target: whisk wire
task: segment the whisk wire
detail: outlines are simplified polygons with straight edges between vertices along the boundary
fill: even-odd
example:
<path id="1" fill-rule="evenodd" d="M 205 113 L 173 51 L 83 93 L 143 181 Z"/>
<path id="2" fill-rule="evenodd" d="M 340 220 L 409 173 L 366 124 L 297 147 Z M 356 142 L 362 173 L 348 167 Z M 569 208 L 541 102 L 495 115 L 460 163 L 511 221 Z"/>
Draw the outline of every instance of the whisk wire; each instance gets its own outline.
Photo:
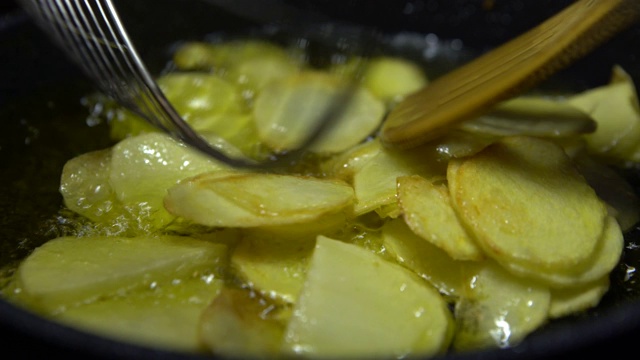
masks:
<path id="1" fill-rule="evenodd" d="M 341 116 L 348 106 L 353 92 L 353 86 L 346 86 L 344 90 L 335 95 L 335 99 L 326 111 L 320 115 L 316 125 L 300 148 L 273 155 L 262 162 L 243 157 L 231 157 L 211 144 L 197 133 L 177 112 L 150 74 L 134 46 L 121 20 L 112 0 L 18 0 L 24 8 L 46 32 L 69 56 L 94 83 L 98 89 L 157 128 L 190 146 L 230 166 L 262 169 L 277 168 L 301 156 L 311 144 L 333 125 L 334 121 Z M 323 28 L 321 32 L 332 32 L 333 28 Z M 310 25 L 299 19 L 307 30 Z M 341 48 L 347 44 L 336 44 Z"/>

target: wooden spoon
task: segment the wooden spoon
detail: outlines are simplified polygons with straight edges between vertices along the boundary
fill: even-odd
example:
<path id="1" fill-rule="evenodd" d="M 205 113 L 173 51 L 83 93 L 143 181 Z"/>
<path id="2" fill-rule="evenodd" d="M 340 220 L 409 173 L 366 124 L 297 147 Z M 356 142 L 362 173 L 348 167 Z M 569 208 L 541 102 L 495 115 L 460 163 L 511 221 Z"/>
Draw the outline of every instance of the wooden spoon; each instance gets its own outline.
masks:
<path id="1" fill-rule="evenodd" d="M 401 148 L 411 148 L 438 137 L 461 122 L 478 116 L 491 110 L 493 106 L 528 89 L 587 53 L 639 18 L 640 12 L 640 0 L 579 0 L 538 26 L 462 67 L 437 79 L 423 89 L 407 97 L 391 111 L 382 127 L 381 138 L 385 145 Z"/>

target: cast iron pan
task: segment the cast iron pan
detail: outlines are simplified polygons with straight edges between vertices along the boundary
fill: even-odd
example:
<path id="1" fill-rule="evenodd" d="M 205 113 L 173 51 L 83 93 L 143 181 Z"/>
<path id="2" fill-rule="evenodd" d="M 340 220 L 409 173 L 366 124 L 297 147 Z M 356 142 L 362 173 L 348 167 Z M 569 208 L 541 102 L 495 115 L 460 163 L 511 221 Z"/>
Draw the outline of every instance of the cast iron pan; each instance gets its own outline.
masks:
<path id="1" fill-rule="evenodd" d="M 93 91 L 92 86 L 41 33 L 15 4 L 3 1 L 0 11 L 0 267 L 19 260 L 35 247 L 56 235 L 47 229 L 61 205 L 58 184 L 61 168 L 66 160 L 81 153 L 110 146 L 104 125 L 89 126 L 84 122 L 89 112 L 80 102 L 81 97 Z M 361 0 L 307 0 L 287 1 L 282 2 L 343 22 L 372 26 L 383 32 L 406 32 L 433 33 L 444 39 L 460 39 L 467 49 L 478 54 L 528 29 L 572 2 L 568 0 L 412 0 L 381 1 Z M 612 288 L 596 310 L 551 323 L 527 338 L 522 344 L 506 350 L 489 350 L 477 353 L 447 355 L 448 359 L 535 359 L 564 358 L 568 356 L 614 357 L 637 353 L 640 334 L 640 285 L 635 285 L 635 278 L 625 281 L 629 267 L 640 267 L 640 254 L 630 248 L 640 239 L 640 230 L 634 229 L 626 236 L 627 246 L 622 263 L 612 274 Z M 3 358 L 28 358 L 36 356 L 75 358 L 135 359 L 140 358 L 175 359 L 194 359 L 198 357 L 155 350 L 112 341 L 84 333 L 47 321 L 0 300 L 0 351 Z M 163 1 L 122 1 L 116 4 L 131 18 L 130 32 L 153 71 L 160 71 L 172 44 L 179 40 L 202 39 L 204 34 L 223 29 L 234 31 L 255 26 L 254 22 L 220 10 L 213 12 L 206 1 Z M 620 64 L 631 73 L 636 82 L 640 81 L 640 26 L 634 26 L 583 60 L 540 86 L 550 89 L 564 88 L 578 90 L 607 83 L 612 64 Z M 467 53 L 460 53 L 442 62 L 451 66 L 468 59 Z M 639 189 L 638 175 L 634 169 L 623 172 Z M 159 21 L 164 25 L 154 27 L 150 25 Z"/>

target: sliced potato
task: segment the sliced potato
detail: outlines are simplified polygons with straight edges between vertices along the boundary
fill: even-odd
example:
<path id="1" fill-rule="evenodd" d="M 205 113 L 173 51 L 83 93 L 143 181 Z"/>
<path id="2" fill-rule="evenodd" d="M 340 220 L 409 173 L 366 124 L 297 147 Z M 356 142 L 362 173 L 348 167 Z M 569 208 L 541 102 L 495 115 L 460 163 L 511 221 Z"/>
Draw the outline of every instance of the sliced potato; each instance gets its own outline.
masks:
<path id="1" fill-rule="evenodd" d="M 253 124 L 253 120 L 245 100 L 239 88 L 234 84 L 214 74 L 208 73 L 186 72 L 174 72 L 162 76 L 157 79 L 157 83 L 171 104 L 186 122 L 195 130 L 199 132 L 213 132 L 230 141 L 239 133 L 244 133 L 248 130 L 256 131 L 249 124 Z M 144 133 L 157 131 L 137 115 L 121 108 L 115 108 L 110 123 L 112 137 L 119 140 Z M 257 134 L 252 137 L 257 140 Z"/>
<path id="2" fill-rule="evenodd" d="M 236 276 L 240 278 L 241 282 L 264 297 L 278 302 L 295 303 L 304 282 L 309 261 L 315 245 L 315 237 L 311 239 L 300 239 L 275 236 L 246 236 L 235 248 L 231 257 L 231 266 Z"/>
<path id="3" fill-rule="evenodd" d="M 499 104 L 488 114 L 461 124 L 460 128 L 466 131 L 476 133 L 500 136 L 526 135 L 556 138 L 574 136 L 592 132 L 596 130 L 596 123 L 589 115 L 564 101 L 554 100 L 541 97 L 518 97 Z"/>
<path id="4" fill-rule="evenodd" d="M 65 307 L 95 300 L 101 297 L 153 283 L 189 277 L 196 271 L 214 271 L 226 261 L 226 246 L 186 237 L 170 236 L 129 238 L 119 237 L 64 237 L 51 240 L 38 248 L 22 262 L 18 270 L 18 283 L 24 294 L 31 302 L 47 311 L 55 312 Z"/>
<path id="5" fill-rule="evenodd" d="M 268 83 L 256 99 L 254 111 L 258 133 L 262 141 L 277 152 L 300 148 L 319 125 L 323 122 L 331 122 L 324 133 L 311 144 L 310 150 L 319 153 L 339 153 L 363 141 L 374 132 L 381 123 L 385 111 L 383 103 L 377 99 L 364 88 L 350 88 L 336 76 L 324 73 L 307 71 L 281 80 Z M 337 114 L 333 114 L 335 105 L 345 96 L 349 96 L 346 106 Z"/>
<path id="6" fill-rule="evenodd" d="M 189 278 L 157 286 L 136 290 L 125 296 L 117 296 L 70 308 L 55 316 L 54 319 L 68 325 L 120 341 L 172 351 L 202 352 L 203 348 L 198 335 L 201 314 L 224 286 L 221 278 L 212 280 L 208 278 Z"/>
<path id="7" fill-rule="evenodd" d="M 285 323 L 274 313 L 279 312 L 273 306 L 246 290 L 225 288 L 214 300 L 208 308 L 203 312 L 199 328 L 200 339 L 205 346 L 215 354 L 236 357 L 243 357 L 260 358 L 277 355 L 279 350 L 285 327 Z"/>
<path id="8" fill-rule="evenodd" d="M 356 196 L 356 203 L 354 207 L 354 214 L 360 215 L 377 209 L 385 205 L 396 204 L 397 200 L 397 185 L 396 180 L 399 176 L 414 175 L 419 175 L 429 179 L 440 177 L 444 178 L 446 170 L 446 163 L 439 161 L 437 152 L 430 146 L 425 146 L 408 152 L 382 148 L 377 154 L 373 156 L 357 169 L 353 178 L 353 184 Z"/>
<path id="9" fill-rule="evenodd" d="M 332 180 L 323 180 L 314 178 L 288 175 L 262 174 L 253 173 L 222 176 L 212 173 L 199 176 L 183 182 L 171 188 L 165 199 L 165 206 L 169 212 L 202 225 L 211 226 L 240 227 L 252 227 L 300 223 L 313 221 L 327 214 L 344 211 L 353 204 L 354 196 L 352 187 L 342 181 Z"/>
<path id="10" fill-rule="evenodd" d="M 62 172 L 60 184 L 60 190 L 67 208 L 95 222 L 109 222 L 122 213 L 118 200 L 109 183 L 109 173 L 111 162 L 111 149 L 106 149 L 86 153 L 73 158 L 65 163 Z"/>
<path id="11" fill-rule="evenodd" d="M 448 345 L 451 332 L 451 315 L 440 295 L 430 285 L 399 265 L 386 261 L 364 248 L 319 236 L 306 281 L 285 333 L 283 348 L 285 354 L 327 358 L 344 357 L 395 357 L 417 354 L 427 356 L 443 352 Z"/>
<path id="12" fill-rule="evenodd" d="M 594 252 L 586 262 L 573 268 L 561 271 L 544 269 L 540 267 L 531 267 L 520 266 L 516 264 L 505 264 L 504 266 L 513 273 L 538 280 L 548 285 L 553 288 L 562 288 L 579 287 L 596 281 L 610 272 L 620 260 L 624 244 L 624 238 L 621 230 L 615 218 L 608 216 L 606 223 L 605 230 L 602 237 L 599 241 Z"/>
<path id="13" fill-rule="evenodd" d="M 414 272 L 421 277 L 427 280 L 444 295 L 450 298 L 459 297 L 465 285 L 467 269 L 477 265 L 474 263 L 455 260 L 442 250 L 414 233 L 401 218 L 387 221 L 382 229 L 383 246 L 386 252 L 393 257 L 401 264 Z"/>
<path id="14" fill-rule="evenodd" d="M 241 63 L 247 60 L 258 59 L 265 56 L 272 57 L 287 57 L 286 51 L 278 45 L 267 41 L 243 39 L 242 40 L 219 42 L 209 42 L 193 41 L 183 44 L 174 54 L 173 61 L 180 69 L 187 70 L 208 70 L 223 73 L 236 64 Z"/>
<path id="15" fill-rule="evenodd" d="M 589 147 L 593 152 L 619 160 L 632 159 L 637 162 L 638 158 L 634 158 L 634 154 L 639 147 L 637 142 L 640 138 L 640 107 L 633 80 L 620 66 L 615 66 L 613 70 L 613 76 L 610 84 L 576 95 L 569 99 L 569 103 L 579 109 L 591 115 L 598 125 L 597 131 L 585 136 Z"/>
<path id="16" fill-rule="evenodd" d="M 466 288 L 455 308 L 455 313 L 457 328 L 452 346 L 457 350 L 477 350 L 489 347 L 505 347 L 515 345 L 527 335 L 546 322 L 551 298 L 549 288 L 532 281 L 513 276 L 492 262 L 488 260 L 478 272 L 470 274 Z"/>
<path id="17" fill-rule="evenodd" d="M 581 286 L 561 289 L 551 289 L 551 301 L 549 311 L 549 318 L 557 318 L 577 313 L 596 306 L 600 301 L 603 295 L 608 291 L 610 282 L 608 274 L 600 279 L 590 283 Z"/>
<path id="18" fill-rule="evenodd" d="M 477 134 L 459 130 L 453 130 L 433 142 L 437 152 L 442 159 L 447 161 L 453 158 L 460 158 L 474 155 L 491 144 L 496 141 L 499 137 L 485 134 Z"/>
<path id="19" fill-rule="evenodd" d="M 354 176 L 367 162 L 381 150 L 382 146 L 378 140 L 371 140 L 355 146 L 344 152 L 331 157 L 321 163 L 321 170 L 329 177 L 337 178 L 348 182 L 352 182 Z"/>
<path id="20" fill-rule="evenodd" d="M 172 221 L 173 217 L 167 213 L 163 206 L 163 199 L 168 189 L 180 180 L 203 173 L 227 167 L 161 133 L 149 133 L 123 140 L 113 147 L 109 178 L 109 182 L 119 201 L 126 205 L 139 206 L 141 216 L 148 216 L 157 229 Z"/>
<path id="21" fill-rule="evenodd" d="M 456 260 L 482 260 L 484 256 L 483 252 L 467 232 L 461 223 L 452 207 L 448 187 L 444 184 L 435 184 L 419 176 L 418 175 L 397 177 L 397 190 L 398 200 L 404 219 L 413 232 L 443 250 L 452 258 Z"/>
<path id="22" fill-rule="evenodd" d="M 414 63 L 401 58 L 391 57 L 378 57 L 371 60 L 366 66 L 363 75 L 363 85 L 369 89 L 374 95 L 389 104 L 400 101 L 403 97 L 420 89 L 428 84 L 428 80 L 423 70 Z"/>
<path id="23" fill-rule="evenodd" d="M 254 95 L 262 90 L 268 84 L 273 81 L 281 80 L 294 75 L 300 70 L 300 66 L 291 58 L 283 56 L 283 54 L 270 54 L 254 58 L 249 58 L 232 65 L 229 70 L 226 76 L 252 91 Z"/>
<path id="24" fill-rule="evenodd" d="M 589 261 L 603 233 L 607 211 L 605 205 L 586 182 L 560 147 L 550 141 L 529 137 L 509 137 L 499 141 L 472 157 L 452 160 L 449 164 L 448 179 L 453 205 L 463 224 L 470 230 L 485 253 L 504 265 L 514 265 L 542 271 L 569 271 Z"/>

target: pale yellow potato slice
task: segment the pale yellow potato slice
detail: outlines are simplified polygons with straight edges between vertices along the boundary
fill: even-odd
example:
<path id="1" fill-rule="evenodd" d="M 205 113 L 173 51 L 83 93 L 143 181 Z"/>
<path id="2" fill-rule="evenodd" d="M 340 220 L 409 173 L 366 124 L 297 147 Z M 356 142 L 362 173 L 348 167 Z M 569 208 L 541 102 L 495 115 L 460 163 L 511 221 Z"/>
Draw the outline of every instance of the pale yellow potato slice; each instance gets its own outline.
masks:
<path id="1" fill-rule="evenodd" d="M 460 261 L 452 259 L 447 253 L 414 233 L 406 224 L 403 219 L 396 219 L 386 222 L 382 229 L 383 246 L 386 253 L 395 258 L 397 262 L 411 270 L 428 281 L 443 294 L 451 299 L 459 297 L 466 283 L 467 273 L 471 267 L 476 266 L 475 262 Z"/>
<path id="2" fill-rule="evenodd" d="M 438 154 L 432 146 L 425 146 L 409 151 L 401 151 L 383 148 L 378 153 L 367 160 L 362 166 L 357 168 L 353 177 L 353 185 L 356 197 L 356 203 L 354 207 L 354 214 L 360 215 L 377 209 L 386 205 L 397 205 L 397 177 L 411 175 L 419 175 L 429 179 L 446 176 L 446 163 L 439 161 Z"/>
<path id="3" fill-rule="evenodd" d="M 223 266 L 226 259 L 227 246 L 186 237 L 170 236 L 129 238 L 121 237 L 64 237 L 51 240 L 38 248 L 22 262 L 18 270 L 17 281 L 25 296 L 37 306 L 53 312 L 72 305 L 90 301 L 122 291 L 151 284 L 189 277 L 196 271 L 213 271 L 219 266 Z"/>
<path id="4" fill-rule="evenodd" d="M 470 231 L 486 254 L 505 266 L 514 265 L 547 272 L 554 271 L 566 272 L 589 261 L 604 230 L 607 213 L 606 205 L 600 200 L 559 146 L 547 140 L 529 137 L 509 137 L 498 141 L 472 157 L 451 160 L 448 169 L 448 180 L 453 205 L 462 222 Z"/>
<path id="5" fill-rule="evenodd" d="M 593 152 L 620 160 L 628 159 L 638 160 L 640 157 L 634 159 L 634 154 L 639 147 L 638 142 L 640 138 L 640 107 L 634 83 L 630 76 L 619 66 L 615 66 L 610 84 L 590 90 L 572 97 L 568 100 L 569 104 L 591 115 L 598 125 L 597 129 L 594 133 L 585 135 L 588 146 Z"/>
<path id="6" fill-rule="evenodd" d="M 111 149 L 106 149 L 89 152 L 75 157 L 66 162 L 62 171 L 60 183 L 60 192 L 63 197 L 65 206 L 71 210 L 96 222 L 104 222 L 111 221 L 123 212 L 109 182 L 109 173 L 111 161 Z"/>
<path id="7" fill-rule="evenodd" d="M 183 144 L 162 133 L 148 133 L 120 141 L 112 150 L 112 157 L 109 175 L 109 182 L 119 201 L 126 205 L 139 207 L 140 216 L 147 217 L 156 229 L 166 225 L 174 219 L 163 207 L 163 199 L 168 189 L 181 180 L 198 174 L 222 169 L 226 166 Z"/>
<path id="8" fill-rule="evenodd" d="M 496 141 L 499 137 L 485 134 L 476 134 L 460 130 L 453 130 L 448 133 L 437 140 L 435 144 L 437 152 L 443 160 L 447 160 L 454 158 L 460 158 L 474 155 L 491 144 Z"/>
<path id="9" fill-rule="evenodd" d="M 310 150 L 319 153 L 337 153 L 348 149 L 364 140 L 374 132 L 381 123 L 385 110 L 384 104 L 365 89 L 355 85 L 349 87 L 337 77 L 325 73 L 308 71 L 268 83 L 256 98 L 254 112 L 259 138 L 268 146 L 278 152 L 299 148 L 322 122 L 332 121 L 326 132 L 310 145 Z M 345 95 L 349 97 L 345 108 L 338 114 L 332 114 L 332 109 Z M 327 115 L 334 118 L 327 119 Z"/>
<path id="10" fill-rule="evenodd" d="M 610 273 L 619 261 L 622 254 L 624 243 L 624 239 L 623 234 L 618 223 L 613 216 L 608 216 L 606 221 L 605 230 L 596 247 L 595 251 L 587 261 L 582 264 L 569 269 L 561 270 L 549 270 L 538 267 L 528 267 L 515 264 L 503 264 L 507 269 L 516 274 L 535 279 L 553 288 L 564 288 L 579 287 L 594 282 Z"/>
<path id="11" fill-rule="evenodd" d="M 378 140 L 374 139 L 355 146 L 342 153 L 330 157 L 321 163 L 320 167 L 324 174 L 327 176 L 340 179 L 345 181 L 351 183 L 355 174 L 373 157 L 380 152 L 382 146 Z"/>
<path id="12" fill-rule="evenodd" d="M 558 289 L 551 289 L 551 301 L 549 311 L 549 318 L 558 318 L 580 312 L 596 306 L 600 301 L 603 295 L 608 291 L 610 283 L 609 276 L 607 275 L 600 279 L 590 283 L 577 287 Z"/>
<path id="13" fill-rule="evenodd" d="M 171 213 L 205 226 L 238 227 L 253 227 L 311 222 L 327 214 L 345 211 L 352 205 L 354 198 L 352 187 L 341 181 L 298 176 L 253 173 L 224 175 L 206 174 L 184 181 L 170 189 L 164 201 L 166 209 Z"/>
<path id="14" fill-rule="evenodd" d="M 292 65 L 300 62 L 301 58 L 296 60 L 297 57 L 295 53 L 288 51 L 274 43 L 266 41 L 251 39 L 242 39 L 233 41 L 227 41 L 219 43 L 191 42 L 186 43 L 179 48 L 175 53 L 173 59 L 174 63 L 181 69 L 186 70 L 211 70 L 223 74 L 239 64 L 249 61 L 264 58 L 274 58 L 291 59 Z"/>
<path id="15" fill-rule="evenodd" d="M 513 276 L 492 261 L 488 261 L 475 273 L 471 273 L 468 279 L 466 290 L 461 296 L 455 307 L 456 331 L 453 342 L 454 350 L 476 350 L 494 347 L 505 347 L 515 345 L 540 326 L 546 322 L 550 304 L 551 295 L 548 287 L 529 280 Z"/>
<path id="16" fill-rule="evenodd" d="M 596 128 L 596 123 L 589 115 L 564 101 L 541 97 L 524 96 L 498 103 L 490 113 L 462 123 L 460 129 L 479 134 L 486 134 L 500 136 L 524 135 L 557 138 L 574 136 L 593 132 Z"/>
<path id="17" fill-rule="evenodd" d="M 253 96 L 264 88 L 268 83 L 292 76 L 300 71 L 300 66 L 292 59 L 281 54 L 269 54 L 258 57 L 247 59 L 231 66 L 226 76 L 234 80 L 242 86 L 251 90 Z"/>
<path id="18" fill-rule="evenodd" d="M 272 357 L 278 355 L 286 323 L 279 317 L 280 310 L 249 291 L 229 288 L 225 288 L 203 312 L 199 326 L 199 337 L 204 345 L 214 354 L 228 356 L 236 358 L 259 358 Z"/>
<path id="19" fill-rule="evenodd" d="M 415 63 L 401 58 L 384 56 L 375 58 L 369 61 L 366 66 L 362 76 L 363 85 L 366 87 L 376 96 L 387 103 L 392 104 L 399 101 L 406 96 L 422 88 L 428 84 L 428 80 L 422 69 Z"/>
<path id="20" fill-rule="evenodd" d="M 206 278 L 189 278 L 157 286 L 136 290 L 124 296 L 117 296 L 70 308 L 54 316 L 55 320 L 74 327 L 116 340 L 165 350 L 190 352 L 191 353 L 201 352 L 205 349 L 200 342 L 198 332 L 201 314 L 221 290 L 224 283 L 222 279 L 205 277 Z"/>
<path id="21" fill-rule="evenodd" d="M 248 106 L 240 88 L 233 83 L 215 74 L 207 72 L 174 72 L 162 76 L 157 79 L 158 84 L 165 95 L 181 117 L 194 129 L 198 132 L 213 132 L 237 145 L 241 144 L 237 138 L 239 134 L 245 135 L 244 141 L 251 139 L 257 140 L 257 134 L 252 126 L 253 120 Z M 151 126 L 139 116 L 127 110 L 112 105 L 114 115 L 109 123 L 112 137 L 118 140 L 148 132 L 159 132 L 157 128 Z M 247 130 L 253 130 L 253 137 L 247 137 Z"/>
<path id="22" fill-rule="evenodd" d="M 367 250 L 354 245 L 319 236 L 304 286 L 287 327 L 282 347 L 284 354 L 323 358 L 378 357 L 401 357 L 413 354 L 423 356 L 441 353 L 447 348 L 452 330 L 451 315 L 442 297 L 429 284 L 401 266 L 387 261 Z"/>
<path id="23" fill-rule="evenodd" d="M 403 218 L 413 232 L 443 250 L 452 258 L 456 260 L 482 260 L 484 255 L 481 249 L 470 236 L 461 223 L 451 204 L 449 190 L 446 184 L 435 184 L 417 175 L 397 177 L 397 188 L 398 202 L 403 214 Z"/>
<path id="24" fill-rule="evenodd" d="M 287 238 L 282 236 L 254 235 L 245 236 L 234 249 L 230 259 L 231 267 L 235 276 L 249 288 L 261 294 L 266 298 L 282 303 L 295 303 L 304 282 L 309 261 L 315 245 L 315 237 L 308 239 Z"/>

